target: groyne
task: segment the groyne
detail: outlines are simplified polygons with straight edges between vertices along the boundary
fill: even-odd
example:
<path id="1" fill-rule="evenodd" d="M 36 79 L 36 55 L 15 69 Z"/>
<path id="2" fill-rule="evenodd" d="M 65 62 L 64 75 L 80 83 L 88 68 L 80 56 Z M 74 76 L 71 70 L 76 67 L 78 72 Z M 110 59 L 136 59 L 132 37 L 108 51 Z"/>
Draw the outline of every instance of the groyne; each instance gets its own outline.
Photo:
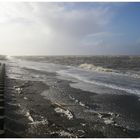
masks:
<path id="1" fill-rule="evenodd" d="M 5 80 L 5 64 L 0 63 L 0 136 L 1 138 L 4 137 L 4 132 L 5 134 L 4 127 L 4 94 Z"/>

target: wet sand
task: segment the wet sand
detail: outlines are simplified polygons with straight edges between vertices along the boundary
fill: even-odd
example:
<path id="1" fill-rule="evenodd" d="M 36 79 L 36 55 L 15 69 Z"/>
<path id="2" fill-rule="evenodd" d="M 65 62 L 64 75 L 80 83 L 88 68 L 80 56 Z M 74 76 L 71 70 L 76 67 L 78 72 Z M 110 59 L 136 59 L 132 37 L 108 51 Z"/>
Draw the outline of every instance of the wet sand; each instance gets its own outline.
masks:
<path id="1" fill-rule="evenodd" d="M 48 88 L 47 86 L 40 82 L 27 82 L 28 84 L 24 87 L 22 87 L 23 91 L 19 94 L 16 90 L 15 92 L 14 89 L 10 89 L 16 84 L 18 88 L 19 87 L 25 82 L 21 81 L 13 80 L 8 81 L 9 87 L 8 85 L 7 89 L 9 88 L 10 91 L 7 90 L 7 94 L 11 91 L 10 95 L 5 95 L 9 98 L 6 98 L 6 105 L 5 103 L 6 108 L 7 108 L 5 113 L 6 117 L 5 123 L 6 125 L 6 137 L 82 137 L 85 135 L 84 128 L 85 121 L 81 119 L 76 119 L 75 117 L 71 119 L 69 119 L 62 113 L 57 113 L 54 109 L 60 106 L 55 103 L 56 102 L 52 102 L 43 98 L 40 94 L 43 90 Z M 103 136 L 97 131 L 95 131 L 97 137 Z M 65 107 L 61 107 L 64 108 L 65 110 Z"/>
<path id="2" fill-rule="evenodd" d="M 70 87 L 70 82 L 63 80 L 57 79 L 55 73 L 44 73 L 47 75 L 48 79 L 46 83 L 39 81 L 31 81 L 14 79 L 6 78 L 5 99 L 5 117 L 6 115 L 5 123 L 6 133 L 5 137 L 37 137 L 39 138 L 44 137 L 48 138 L 55 137 L 75 137 L 94 137 L 92 138 L 103 137 L 140 137 L 140 132 L 139 128 L 140 124 L 140 102 L 137 96 L 129 95 L 97 95 L 99 94 L 84 91 Z M 38 71 L 33 71 L 29 70 L 29 72 L 33 72 L 35 73 Z"/>

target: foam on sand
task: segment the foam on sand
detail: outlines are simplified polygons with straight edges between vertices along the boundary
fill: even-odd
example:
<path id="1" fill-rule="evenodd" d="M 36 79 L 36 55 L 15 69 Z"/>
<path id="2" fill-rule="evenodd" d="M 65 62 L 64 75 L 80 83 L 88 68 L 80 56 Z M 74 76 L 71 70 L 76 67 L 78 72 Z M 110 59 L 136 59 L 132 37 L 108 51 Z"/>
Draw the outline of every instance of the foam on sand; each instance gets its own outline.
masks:
<path id="1" fill-rule="evenodd" d="M 55 103 L 51 105 L 53 106 L 56 113 L 58 113 L 62 114 L 68 118 L 69 120 L 73 119 L 74 116 L 73 115 L 68 109 L 64 108 L 61 104 L 57 103 Z"/>
<path id="2" fill-rule="evenodd" d="M 56 106 L 55 111 L 58 113 L 60 113 L 65 115 L 69 120 L 72 119 L 73 119 L 73 117 L 72 113 L 68 110 L 66 109 L 65 111 L 63 108 L 57 107 Z"/>

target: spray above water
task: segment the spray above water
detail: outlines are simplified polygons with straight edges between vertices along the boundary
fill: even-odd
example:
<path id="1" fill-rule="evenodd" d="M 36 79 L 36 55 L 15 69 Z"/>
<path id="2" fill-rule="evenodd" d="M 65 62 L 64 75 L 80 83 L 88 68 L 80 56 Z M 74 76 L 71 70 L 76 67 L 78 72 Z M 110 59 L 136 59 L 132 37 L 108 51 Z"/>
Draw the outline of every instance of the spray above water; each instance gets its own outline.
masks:
<path id="1" fill-rule="evenodd" d="M 108 68 L 104 68 L 100 66 L 96 66 L 92 64 L 89 64 L 85 63 L 80 65 L 79 66 L 79 67 L 84 69 L 87 70 L 95 71 L 104 72 L 111 72 L 116 71 Z"/>

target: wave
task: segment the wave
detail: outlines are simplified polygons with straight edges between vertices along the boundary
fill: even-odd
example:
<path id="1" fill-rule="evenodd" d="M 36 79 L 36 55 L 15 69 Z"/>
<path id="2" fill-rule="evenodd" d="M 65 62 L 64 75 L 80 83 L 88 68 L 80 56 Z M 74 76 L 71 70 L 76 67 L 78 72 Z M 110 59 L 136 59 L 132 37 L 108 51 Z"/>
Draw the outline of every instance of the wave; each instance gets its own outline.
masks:
<path id="1" fill-rule="evenodd" d="M 108 88 L 122 91 L 133 94 L 138 95 L 140 95 L 140 90 L 135 88 L 131 88 L 122 86 L 109 83 L 102 82 L 94 80 L 91 80 L 87 78 L 81 76 L 77 74 L 69 73 L 69 72 L 65 70 L 62 70 L 58 72 L 59 74 L 64 76 L 73 77 L 73 78 L 81 81 L 86 83 L 93 84 L 99 86 L 107 87 Z"/>
<path id="2" fill-rule="evenodd" d="M 140 78 L 140 74 L 129 72 L 127 72 L 123 75 L 125 75 L 135 78 Z"/>
<path id="3" fill-rule="evenodd" d="M 140 73 L 136 73 L 135 71 L 129 71 L 123 72 L 116 70 L 108 68 L 104 68 L 100 66 L 96 66 L 92 64 L 89 64 L 85 63 L 80 65 L 79 64 L 79 68 L 81 68 L 87 70 L 99 72 L 109 72 L 117 75 L 121 75 L 135 78 L 140 78 Z"/>
<path id="4" fill-rule="evenodd" d="M 109 88 L 118 90 L 128 92 L 126 93 L 131 93 L 136 95 L 140 95 L 140 90 L 136 89 L 125 88 L 125 87 L 112 84 L 109 84 L 101 82 L 93 81 L 85 80 L 83 81 L 89 83 L 94 84 L 100 86 L 108 87 Z"/>
<path id="5" fill-rule="evenodd" d="M 96 66 L 92 64 L 89 64 L 86 63 L 79 65 L 79 67 L 87 70 L 101 71 L 104 72 L 113 72 L 113 70 L 108 68 L 104 68 L 100 66 Z"/>

